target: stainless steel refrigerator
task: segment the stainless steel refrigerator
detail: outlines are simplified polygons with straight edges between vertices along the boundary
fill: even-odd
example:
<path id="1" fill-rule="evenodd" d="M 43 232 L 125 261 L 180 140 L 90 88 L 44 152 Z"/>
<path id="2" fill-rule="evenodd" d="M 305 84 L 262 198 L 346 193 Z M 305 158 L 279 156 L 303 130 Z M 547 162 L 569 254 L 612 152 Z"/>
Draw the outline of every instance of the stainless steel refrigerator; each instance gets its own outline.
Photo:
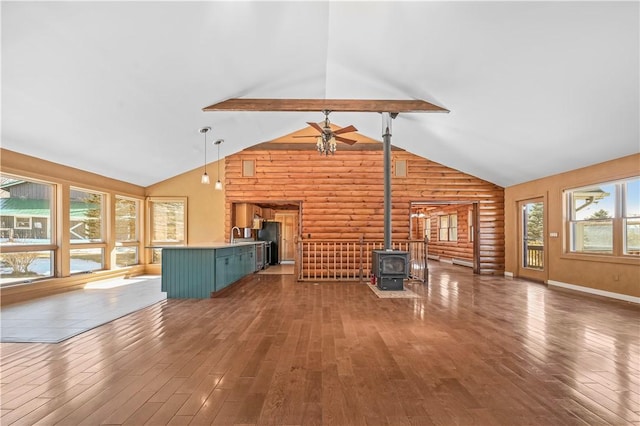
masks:
<path id="1" fill-rule="evenodd" d="M 266 251 L 270 252 L 270 258 L 267 260 L 270 265 L 275 265 L 280 263 L 279 254 L 279 250 L 281 239 L 281 222 L 263 222 L 262 228 L 258 230 L 258 241 L 266 241 L 268 245 L 270 244 L 271 249 Z"/>

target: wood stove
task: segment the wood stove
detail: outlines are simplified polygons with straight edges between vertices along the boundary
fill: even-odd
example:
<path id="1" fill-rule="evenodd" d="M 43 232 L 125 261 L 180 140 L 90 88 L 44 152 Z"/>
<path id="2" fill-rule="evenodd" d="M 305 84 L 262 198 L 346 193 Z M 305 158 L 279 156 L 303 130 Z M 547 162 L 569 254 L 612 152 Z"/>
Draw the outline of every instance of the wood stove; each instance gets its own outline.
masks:
<path id="1" fill-rule="evenodd" d="M 374 250 L 372 258 L 372 272 L 376 279 L 376 284 L 379 289 L 384 290 L 404 290 L 404 279 L 409 277 L 409 253 L 405 251 L 383 250 Z"/>

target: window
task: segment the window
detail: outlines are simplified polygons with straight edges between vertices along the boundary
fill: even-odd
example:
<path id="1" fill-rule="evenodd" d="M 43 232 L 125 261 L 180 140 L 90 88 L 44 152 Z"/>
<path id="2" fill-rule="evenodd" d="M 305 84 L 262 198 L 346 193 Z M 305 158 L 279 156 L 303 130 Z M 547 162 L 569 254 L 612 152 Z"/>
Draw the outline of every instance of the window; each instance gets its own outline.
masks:
<path id="1" fill-rule="evenodd" d="M 16 216 L 15 219 L 15 229 L 31 229 L 32 227 L 31 217 L 22 217 Z"/>
<path id="2" fill-rule="evenodd" d="M 88 248 L 70 249 L 70 270 L 71 274 L 89 272 L 103 269 L 104 261 L 104 247 L 96 247 L 92 248 Z"/>
<path id="3" fill-rule="evenodd" d="M 186 236 L 186 223 L 187 213 L 186 198 L 165 198 L 155 197 L 149 199 L 150 235 L 150 242 L 152 246 L 173 245 L 184 245 L 187 243 Z M 152 258 L 152 263 L 159 263 L 161 258 L 160 253 L 160 249 L 153 249 Z"/>
<path id="4" fill-rule="evenodd" d="M 430 242 L 431 239 L 431 217 L 426 217 L 425 220 L 425 235 Z"/>
<path id="5" fill-rule="evenodd" d="M 69 252 L 70 272 L 75 273 L 89 272 L 103 269 L 106 246 L 104 235 L 104 194 L 77 188 L 71 188 L 70 193 L 69 218 L 70 225 L 69 234 L 71 248 Z"/>
<path id="6" fill-rule="evenodd" d="M 120 196 L 116 196 L 115 207 L 115 217 L 116 239 L 115 259 L 116 267 L 125 267 L 138 264 L 139 228 L 138 230 L 139 218 L 139 207 L 140 201 Z"/>
<path id="7" fill-rule="evenodd" d="M 103 235 L 103 210 L 104 198 L 103 194 L 72 188 L 70 194 L 70 236 L 72 244 L 81 243 L 101 242 L 104 240 Z"/>
<path id="8" fill-rule="evenodd" d="M 0 190 L 3 194 L 0 198 L 0 247 L 3 251 L 0 255 L 0 286 L 30 282 L 36 279 L 51 277 L 54 273 L 53 262 L 55 245 L 52 244 L 53 204 L 54 185 L 3 174 L 0 178 Z"/>
<path id="9" fill-rule="evenodd" d="M 442 215 L 438 217 L 439 223 L 439 241 L 457 241 L 457 214 L 451 214 L 449 215 Z"/>
<path id="10" fill-rule="evenodd" d="M 624 204 L 623 211 L 624 247 L 623 253 L 629 255 L 640 255 L 640 178 L 629 180 L 623 183 L 622 191 Z"/>
<path id="11" fill-rule="evenodd" d="M 138 247 L 134 246 L 120 246 L 115 248 L 116 262 L 116 267 L 121 268 L 139 264 L 138 253 Z"/>
<path id="12" fill-rule="evenodd" d="M 397 159 L 399 160 L 395 160 L 395 176 L 398 177 L 406 177 L 407 175 L 407 160 L 401 160 Z"/>
<path id="13" fill-rule="evenodd" d="M 53 276 L 54 271 L 53 264 L 54 254 L 53 250 L 48 250 L 44 251 L 22 251 L 10 253 L 0 253 L 0 287 L 8 285 L 31 282 L 35 279 L 45 278 Z"/>
<path id="14" fill-rule="evenodd" d="M 570 252 L 612 255 L 640 255 L 640 178 L 634 178 L 621 181 L 605 183 L 571 190 L 567 191 L 569 238 L 569 248 Z M 622 229 L 622 233 L 614 231 Z"/>

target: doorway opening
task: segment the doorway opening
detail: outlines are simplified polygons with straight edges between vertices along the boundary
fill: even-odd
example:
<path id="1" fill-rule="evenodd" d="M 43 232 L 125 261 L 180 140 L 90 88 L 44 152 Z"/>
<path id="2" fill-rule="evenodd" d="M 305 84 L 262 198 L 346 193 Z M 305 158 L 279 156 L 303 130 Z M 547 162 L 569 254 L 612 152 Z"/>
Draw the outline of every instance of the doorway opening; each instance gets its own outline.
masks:
<path id="1" fill-rule="evenodd" d="M 544 282 L 546 278 L 545 263 L 546 265 L 545 240 L 545 205 L 543 197 L 536 198 L 518 201 L 518 211 L 520 215 L 518 222 L 518 276 Z"/>
<path id="2" fill-rule="evenodd" d="M 300 217 L 301 201 L 243 200 L 232 203 L 232 222 L 238 226 L 244 224 L 244 240 L 263 241 L 267 242 L 266 249 L 266 263 L 262 273 L 281 274 L 292 274 L 295 267 L 296 237 L 300 228 L 299 223 Z M 245 213 L 251 217 L 244 218 Z"/>
<path id="3" fill-rule="evenodd" d="M 426 238 L 428 247 L 427 260 L 434 260 L 472 268 L 474 273 L 479 273 L 478 226 L 477 203 L 473 202 L 447 201 L 432 202 L 412 202 L 410 210 L 410 240 L 422 240 Z"/>

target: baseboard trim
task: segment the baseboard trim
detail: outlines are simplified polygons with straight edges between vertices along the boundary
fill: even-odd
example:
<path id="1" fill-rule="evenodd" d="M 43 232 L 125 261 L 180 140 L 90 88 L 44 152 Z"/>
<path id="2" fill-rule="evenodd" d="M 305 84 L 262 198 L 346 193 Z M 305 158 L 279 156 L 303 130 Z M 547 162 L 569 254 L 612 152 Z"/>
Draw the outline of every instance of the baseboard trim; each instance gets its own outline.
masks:
<path id="1" fill-rule="evenodd" d="M 552 280 L 547 281 L 548 286 L 552 286 L 559 287 L 572 290 L 596 295 L 625 301 L 633 303 L 640 304 L 640 297 L 636 297 L 628 295 L 606 291 L 587 287 L 570 284 Z"/>
<path id="2" fill-rule="evenodd" d="M 464 259 L 453 258 L 452 261 L 453 264 L 469 267 L 473 267 L 473 261 L 464 260 Z"/>

